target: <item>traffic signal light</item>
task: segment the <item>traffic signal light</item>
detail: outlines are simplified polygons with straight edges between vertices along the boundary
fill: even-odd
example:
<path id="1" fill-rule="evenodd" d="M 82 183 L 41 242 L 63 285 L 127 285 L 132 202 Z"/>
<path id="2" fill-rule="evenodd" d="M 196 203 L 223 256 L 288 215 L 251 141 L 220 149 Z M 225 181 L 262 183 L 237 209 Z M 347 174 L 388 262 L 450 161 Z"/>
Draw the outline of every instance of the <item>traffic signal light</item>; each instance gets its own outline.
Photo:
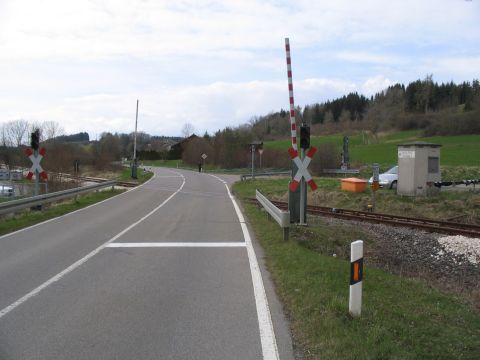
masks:
<path id="1" fill-rule="evenodd" d="M 303 149 L 308 149 L 310 146 L 310 127 L 305 125 L 302 125 L 300 128 L 300 147 Z"/>
<path id="2" fill-rule="evenodd" d="M 39 149 L 40 135 L 39 131 L 38 129 L 31 133 L 31 145 L 32 149 L 37 150 Z"/>

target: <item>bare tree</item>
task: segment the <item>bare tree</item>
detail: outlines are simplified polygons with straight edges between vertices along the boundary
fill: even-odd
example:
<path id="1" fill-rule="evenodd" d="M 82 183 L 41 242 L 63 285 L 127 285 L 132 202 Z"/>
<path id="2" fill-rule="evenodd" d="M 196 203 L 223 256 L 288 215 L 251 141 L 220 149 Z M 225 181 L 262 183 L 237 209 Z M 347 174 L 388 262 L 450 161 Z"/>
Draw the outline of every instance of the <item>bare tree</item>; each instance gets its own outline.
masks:
<path id="1" fill-rule="evenodd" d="M 194 126 L 190 123 L 185 123 L 183 127 L 182 128 L 181 132 L 183 137 L 186 138 L 187 138 L 194 133 L 195 130 Z"/>
<path id="2" fill-rule="evenodd" d="M 7 124 L 2 124 L 0 130 L 0 142 L 1 146 L 6 147 L 11 145 L 9 142 L 9 138 L 7 128 Z"/>
<path id="3" fill-rule="evenodd" d="M 18 120 L 11 121 L 6 124 L 7 128 L 7 133 L 11 143 L 15 146 L 19 147 L 25 141 L 29 124 L 26 120 L 20 119 Z"/>
<path id="4" fill-rule="evenodd" d="M 46 121 L 42 123 L 42 127 L 43 131 L 42 132 L 43 136 L 43 140 L 53 139 L 54 138 L 65 134 L 65 132 L 58 122 L 52 121 Z"/>

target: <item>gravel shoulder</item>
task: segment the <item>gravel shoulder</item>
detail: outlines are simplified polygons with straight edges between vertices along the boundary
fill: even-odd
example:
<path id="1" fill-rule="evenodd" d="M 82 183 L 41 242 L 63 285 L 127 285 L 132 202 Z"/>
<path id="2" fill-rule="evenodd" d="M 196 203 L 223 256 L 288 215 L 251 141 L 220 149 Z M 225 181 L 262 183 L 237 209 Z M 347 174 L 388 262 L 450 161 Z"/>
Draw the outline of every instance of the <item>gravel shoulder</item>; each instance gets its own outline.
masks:
<path id="1" fill-rule="evenodd" d="M 431 233 L 415 229 L 392 227 L 381 224 L 374 224 L 325 218 L 321 221 L 335 226 L 344 225 L 359 228 L 368 235 L 368 243 L 365 247 L 365 264 L 383 269 L 394 274 L 422 279 L 433 286 L 461 295 L 480 310 L 480 239 L 461 236 L 447 236 L 443 234 Z"/>

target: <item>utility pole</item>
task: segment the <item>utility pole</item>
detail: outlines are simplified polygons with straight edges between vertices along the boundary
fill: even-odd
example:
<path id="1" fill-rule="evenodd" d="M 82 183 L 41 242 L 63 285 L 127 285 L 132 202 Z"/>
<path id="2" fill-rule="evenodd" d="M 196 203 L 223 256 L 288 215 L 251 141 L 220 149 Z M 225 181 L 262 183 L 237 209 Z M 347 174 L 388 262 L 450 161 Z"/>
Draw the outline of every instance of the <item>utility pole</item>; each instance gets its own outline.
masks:
<path id="1" fill-rule="evenodd" d="M 136 111 L 135 131 L 134 134 L 134 143 L 133 160 L 131 177 L 135 179 L 137 179 L 137 168 L 136 149 L 137 127 L 138 121 L 138 113 L 139 101 L 137 98 Z"/>

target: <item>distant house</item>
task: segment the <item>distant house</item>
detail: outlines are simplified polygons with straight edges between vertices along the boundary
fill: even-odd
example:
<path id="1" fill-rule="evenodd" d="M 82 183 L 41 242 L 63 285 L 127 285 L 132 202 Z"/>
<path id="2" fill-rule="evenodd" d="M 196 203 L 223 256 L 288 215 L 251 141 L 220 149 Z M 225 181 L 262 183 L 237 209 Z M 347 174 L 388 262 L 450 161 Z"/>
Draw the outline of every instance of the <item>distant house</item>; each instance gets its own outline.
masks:
<path id="1" fill-rule="evenodd" d="M 169 157 L 171 159 L 181 159 L 184 150 L 188 144 L 188 143 L 194 139 L 198 138 L 198 136 L 194 134 L 170 146 Z"/>

